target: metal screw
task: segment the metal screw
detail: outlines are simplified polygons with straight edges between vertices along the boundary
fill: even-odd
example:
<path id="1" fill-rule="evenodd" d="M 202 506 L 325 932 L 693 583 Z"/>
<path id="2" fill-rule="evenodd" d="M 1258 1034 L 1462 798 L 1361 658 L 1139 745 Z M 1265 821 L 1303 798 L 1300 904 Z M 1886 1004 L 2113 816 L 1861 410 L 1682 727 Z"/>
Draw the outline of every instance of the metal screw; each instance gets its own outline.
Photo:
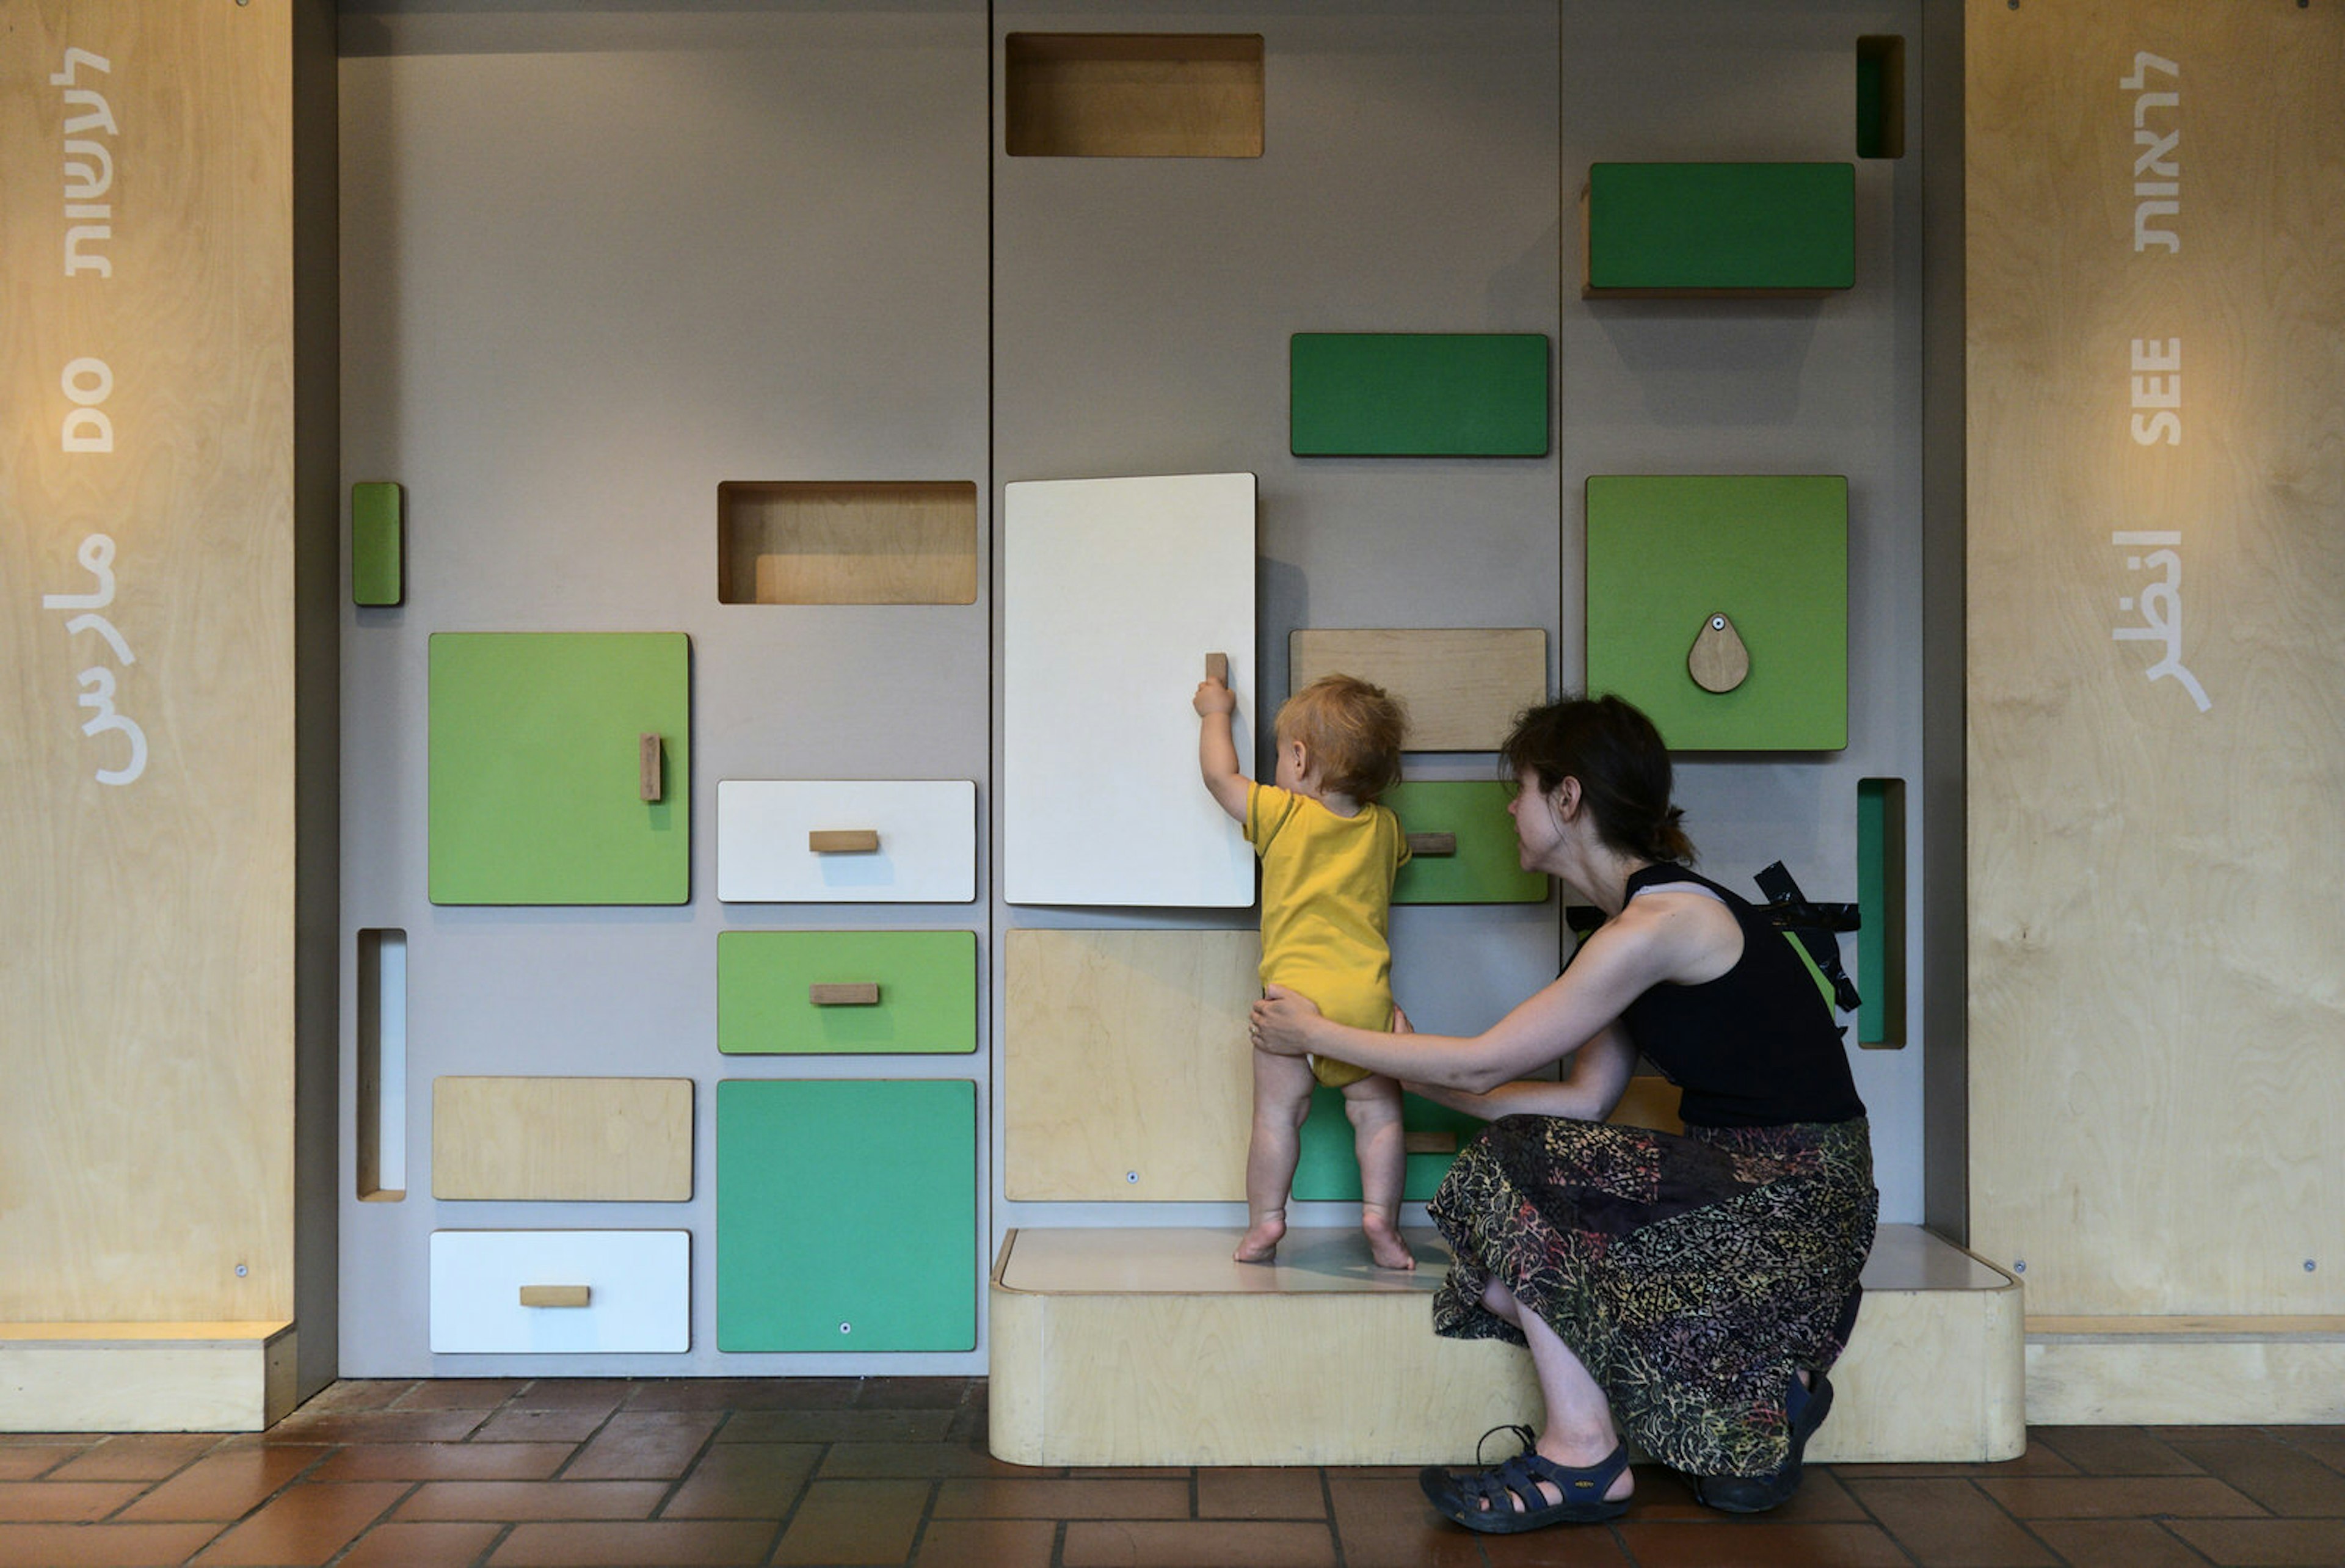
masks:
<path id="1" fill-rule="evenodd" d="M 843 1335 L 851 1334 L 851 1322 L 842 1321 L 838 1326 L 838 1331 Z"/>
<path id="2" fill-rule="evenodd" d="M 2027 1265 L 2025 1259 L 2019 1259 L 2015 1262 L 2014 1270 L 2015 1273 L 2024 1274 L 2026 1270 Z"/>
<path id="3" fill-rule="evenodd" d="M 2316 1271 L 2317 1260 L 2310 1259 L 2306 1259 L 2303 1264 L 2304 1272 L 2311 1273 Z"/>
<path id="4" fill-rule="evenodd" d="M 1128 1184 L 1136 1184 L 1140 1178 L 1136 1170 L 1127 1171 L 1126 1179 Z"/>
<path id="5" fill-rule="evenodd" d="M 234 1271 L 237 1278 L 244 1278 L 248 1276 L 248 1266 L 242 1262 L 236 1264 Z"/>

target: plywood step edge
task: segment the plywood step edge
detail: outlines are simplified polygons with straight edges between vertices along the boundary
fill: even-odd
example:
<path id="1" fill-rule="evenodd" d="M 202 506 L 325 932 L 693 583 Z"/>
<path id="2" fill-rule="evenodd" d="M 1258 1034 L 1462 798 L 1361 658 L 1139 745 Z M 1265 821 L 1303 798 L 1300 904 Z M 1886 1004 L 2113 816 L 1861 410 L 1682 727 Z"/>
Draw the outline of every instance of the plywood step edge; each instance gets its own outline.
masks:
<path id="1" fill-rule="evenodd" d="M 269 1344 L 295 1327 L 290 1320 L 146 1322 L 0 1321 L 0 1347 L 51 1344 L 84 1347 L 150 1344 L 177 1346 Z"/>

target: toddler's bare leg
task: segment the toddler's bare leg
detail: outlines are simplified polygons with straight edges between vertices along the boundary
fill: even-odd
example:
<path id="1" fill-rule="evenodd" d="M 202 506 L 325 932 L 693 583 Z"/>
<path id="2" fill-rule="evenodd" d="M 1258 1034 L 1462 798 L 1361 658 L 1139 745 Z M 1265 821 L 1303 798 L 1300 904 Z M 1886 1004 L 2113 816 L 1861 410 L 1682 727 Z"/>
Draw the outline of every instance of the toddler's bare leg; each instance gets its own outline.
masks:
<path id="1" fill-rule="evenodd" d="M 1378 1074 L 1345 1087 L 1345 1110 L 1355 1130 L 1355 1151 L 1363 1187 L 1363 1226 L 1375 1262 L 1381 1268 L 1414 1270 L 1416 1260 L 1399 1233 L 1397 1221 L 1404 1187 L 1406 1154 L 1401 1091 L 1396 1080 Z"/>
<path id="2" fill-rule="evenodd" d="M 1299 1154 L 1299 1129 L 1308 1114 L 1315 1081 L 1308 1064 L 1301 1057 L 1276 1056 L 1257 1050 L 1253 1053 L 1254 1109 L 1245 1179 L 1251 1226 L 1233 1256 L 1240 1262 L 1260 1262 L 1271 1260 L 1286 1229 L 1285 1209 Z"/>

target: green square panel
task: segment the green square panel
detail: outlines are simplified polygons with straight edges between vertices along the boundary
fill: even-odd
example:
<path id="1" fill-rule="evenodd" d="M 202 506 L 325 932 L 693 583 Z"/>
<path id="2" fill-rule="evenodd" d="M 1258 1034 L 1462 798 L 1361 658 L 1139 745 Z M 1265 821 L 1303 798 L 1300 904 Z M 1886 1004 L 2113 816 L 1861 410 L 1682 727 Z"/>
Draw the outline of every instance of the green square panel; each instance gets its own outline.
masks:
<path id="1" fill-rule="evenodd" d="M 976 1050 L 976 936 L 970 931 L 731 931 L 717 936 L 718 1047 L 726 1054 L 959 1054 Z M 817 1004 L 817 986 L 875 986 L 877 1001 Z"/>
<path id="2" fill-rule="evenodd" d="M 1813 292 L 1849 288 L 1853 283 L 1854 227 L 1853 165 L 1845 163 L 1600 163 L 1590 166 L 1586 210 L 1588 291 L 1633 294 Z"/>
<path id="3" fill-rule="evenodd" d="M 1291 448 L 1297 456 L 1544 456 L 1548 450 L 1549 344 L 1543 334 L 1295 334 L 1291 340 Z"/>
<path id="4" fill-rule="evenodd" d="M 436 633 L 429 641 L 429 899 L 437 905 L 679 905 L 690 892 L 690 643 L 683 632 L 650 633 Z M 643 799 L 641 736 L 659 734 L 665 753 L 657 802 Z"/>
<path id="5" fill-rule="evenodd" d="M 1292 1186 L 1292 1199 L 1300 1201 L 1359 1201 L 1362 1193 L 1352 1128 L 1344 1109 L 1342 1091 L 1322 1086 L 1315 1090 L 1310 1114 L 1301 1132 L 1298 1165 Z M 1430 1136 L 1449 1146 L 1437 1152 L 1410 1153 L 1406 1158 L 1403 1199 L 1424 1202 L 1433 1196 L 1461 1148 L 1485 1126 L 1481 1120 L 1413 1095 L 1403 1095 L 1404 1126 L 1410 1133 Z"/>
<path id="6" fill-rule="evenodd" d="M 717 1340 L 722 1351 L 957 1351 L 975 1348 L 978 1276 L 976 1090 L 969 1080 L 726 1080 L 717 1084 L 716 1212 Z"/>
<path id="7" fill-rule="evenodd" d="M 1379 798 L 1397 814 L 1406 834 L 1447 833 L 1456 837 L 1453 855 L 1417 854 L 1400 870 L 1394 887 L 1393 903 L 1405 905 L 1538 903 L 1548 897 L 1549 879 L 1544 873 L 1523 871 L 1508 804 L 1516 790 L 1511 783 L 1494 780 L 1416 781 L 1401 784 Z"/>
<path id="8" fill-rule="evenodd" d="M 1672 750 L 1838 750 L 1847 745 L 1847 481 L 1841 476 L 1590 476 L 1586 486 L 1587 682 L 1589 692 L 1617 693 L 1647 713 Z M 1689 663 L 1697 639 L 1721 614 L 1748 654 L 1747 674 L 1730 690 L 1711 692 L 1696 682 Z"/>
<path id="9" fill-rule="evenodd" d="M 398 606 L 403 601 L 403 493 L 400 484 L 385 481 L 360 481 L 350 486 L 350 587 L 353 604 L 365 607 Z"/>

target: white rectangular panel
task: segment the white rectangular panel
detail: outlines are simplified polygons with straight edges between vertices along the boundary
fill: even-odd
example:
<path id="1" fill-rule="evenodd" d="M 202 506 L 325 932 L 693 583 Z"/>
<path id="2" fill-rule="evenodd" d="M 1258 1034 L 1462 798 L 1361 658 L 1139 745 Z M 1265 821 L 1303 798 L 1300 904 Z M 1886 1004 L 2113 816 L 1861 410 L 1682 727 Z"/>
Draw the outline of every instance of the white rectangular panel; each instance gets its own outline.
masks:
<path id="1" fill-rule="evenodd" d="M 682 1230 L 435 1230 L 430 1237 L 430 1341 L 432 1353 L 497 1353 L 682 1352 L 689 1350 L 689 1233 Z M 588 1298 L 584 1306 L 523 1306 L 523 1290 L 584 1287 Z"/>
<path id="2" fill-rule="evenodd" d="M 1254 857 L 1236 827 L 1203 788 L 1197 767 L 1198 721 L 1190 703 L 1209 653 L 1226 653 L 1238 705 L 1234 726 L 1241 766 L 1253 771 L 1257 485 L 1252 473 L 1017 482 L 1006 486 L 1004 517 L 1004 894 L 1010 904 L 1248 907 L 1254 900 Z"/>
<path id="3" fill-rule="evenodd" d="M 966 903 L 976 898 L 976 785 L 970 781 L 827 781 L 721 780 L 717 793 L 717 897 L 724 902 L 872 902 Z M 876 850 L 817 851 L 812 835 L 876 833 Z"/>

